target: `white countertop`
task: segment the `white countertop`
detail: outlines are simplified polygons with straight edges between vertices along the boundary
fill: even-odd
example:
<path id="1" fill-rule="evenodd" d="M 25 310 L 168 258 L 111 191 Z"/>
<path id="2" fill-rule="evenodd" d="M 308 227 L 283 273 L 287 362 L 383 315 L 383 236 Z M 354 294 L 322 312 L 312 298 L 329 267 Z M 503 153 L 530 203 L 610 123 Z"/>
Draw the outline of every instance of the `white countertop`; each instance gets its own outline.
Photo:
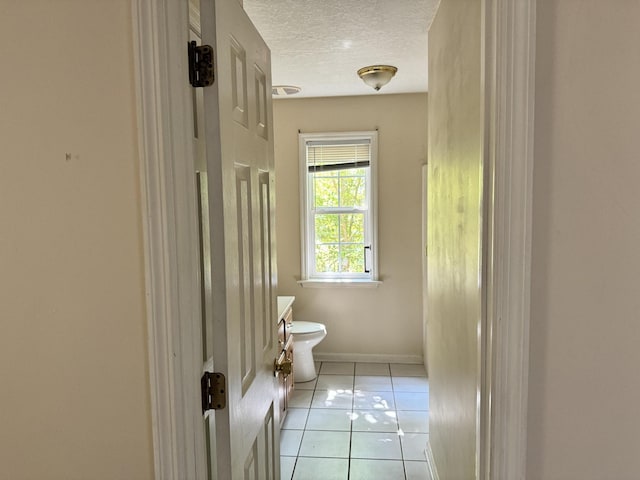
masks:
<path id="1" fill-rule="evenodd" d="M 278 318 L 277 321 L 279 322 L 283 317 L 287 310 L 291 307 L 295 300 L 295 296 L 278 296 L 277 299 Z"/>

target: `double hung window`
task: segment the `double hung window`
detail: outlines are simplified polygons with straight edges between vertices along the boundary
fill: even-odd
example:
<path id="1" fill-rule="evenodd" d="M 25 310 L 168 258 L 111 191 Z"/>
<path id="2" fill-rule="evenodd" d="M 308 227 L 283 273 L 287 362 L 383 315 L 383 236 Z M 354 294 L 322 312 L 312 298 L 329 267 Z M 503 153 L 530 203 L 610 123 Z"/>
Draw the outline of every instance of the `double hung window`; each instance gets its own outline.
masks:
<path id="1" fill-rule="evenodd" d="M 301 185 L 302 207 L 302 279 L 309 281 L 329 281 L 352 282 L 377 280 L 376 221 L 376 194 L 375 189 L 377 145 L 377 132 L 366 132 L 311 134 L 300 134 Z"/>

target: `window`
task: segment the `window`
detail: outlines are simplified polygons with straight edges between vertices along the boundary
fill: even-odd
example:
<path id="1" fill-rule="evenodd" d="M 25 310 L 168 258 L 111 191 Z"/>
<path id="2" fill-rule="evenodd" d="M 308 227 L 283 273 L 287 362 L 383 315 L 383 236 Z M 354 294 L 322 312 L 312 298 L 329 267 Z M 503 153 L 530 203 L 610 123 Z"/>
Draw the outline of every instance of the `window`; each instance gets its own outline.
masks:
<path id="1" fill-rule="evenodd" d="M 376 217 L 376 182 L 377 132 L 354 132 L 350 133 L 299 134 L 301 176 L 302 283 L 339 282 L 357 284 L 377 282 Z"/>

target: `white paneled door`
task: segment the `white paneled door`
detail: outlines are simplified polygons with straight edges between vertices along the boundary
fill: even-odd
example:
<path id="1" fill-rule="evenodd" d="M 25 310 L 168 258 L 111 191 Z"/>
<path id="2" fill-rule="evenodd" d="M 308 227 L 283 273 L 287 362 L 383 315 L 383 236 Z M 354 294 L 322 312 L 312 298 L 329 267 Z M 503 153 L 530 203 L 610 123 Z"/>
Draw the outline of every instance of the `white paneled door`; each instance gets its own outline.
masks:
<path id="1" fill-rule="evenodd" d="M 202 0 L 200 7 L 201 42 L 214 48 L 215 84 L 202 90 L 205 108 L 198 108 L 197 135 L 204 135 L 204 161 L 199 163 L 200 204 L 203 270 L 204 354 L 226 378 L 227 407 L 211 413 L 207 421 L 210 477 L 225 480 L 247 479 L 258 480 L 279 479 L 279 411 L 274 365 L 277 349 L 276 275 L 274 233 L 274 171 L 270 52 L 239 3 L 231 0 Z"/>

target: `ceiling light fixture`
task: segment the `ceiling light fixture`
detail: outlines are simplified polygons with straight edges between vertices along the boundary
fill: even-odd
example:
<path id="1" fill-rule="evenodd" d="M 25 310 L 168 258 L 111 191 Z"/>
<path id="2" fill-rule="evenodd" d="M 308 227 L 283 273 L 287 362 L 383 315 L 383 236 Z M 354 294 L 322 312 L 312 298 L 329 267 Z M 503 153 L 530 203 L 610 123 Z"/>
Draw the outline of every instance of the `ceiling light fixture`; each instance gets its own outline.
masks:
<path id="1" fill-rule="evenodd" d="M 301 92 L 301 87 L 290 85 L 272 85 L 272 96 L 285 96 L 294 95 Z"/>
<path id="2" fill-rule="evenodd" d="M 388 65 L 373 65 L 371 66 L 363 67 L 357 71 L 358 76 L 368 85 L 375 89 L 377 91 L 391 80 L 397 71 L 396 67 Z"/>

